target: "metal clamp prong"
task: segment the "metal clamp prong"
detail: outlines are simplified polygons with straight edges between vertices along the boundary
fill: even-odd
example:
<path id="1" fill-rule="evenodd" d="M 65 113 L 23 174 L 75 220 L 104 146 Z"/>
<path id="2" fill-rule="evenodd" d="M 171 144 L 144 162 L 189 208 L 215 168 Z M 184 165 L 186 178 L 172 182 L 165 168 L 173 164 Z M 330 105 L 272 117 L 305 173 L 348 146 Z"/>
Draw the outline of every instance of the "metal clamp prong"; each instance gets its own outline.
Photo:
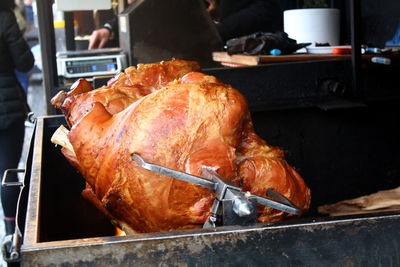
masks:
<path id="1" fill-rule="evenodd" d="M 202 186 L 211 190 L 215 196 L 215 200 L 211 211 L 211 215 L 204 225 L 205 228 L 211 227 L 215 227 L 218 221 L 218 216 L 220 216 L 232 218 L 236 216 L 244 219 L 238 219 L 241 221 L 248 222 L 246 218 L 257 219 L 257 203 L 266 206 L 288 213 L 297 215 L 301 213 L 301 210 L 285 197 L 272 189 L 267 189 L 266 196 L 277 199 L 275 200 L 252 194 L 244 193 L 241 188 L 232 183 L 232 181 L 222 177 L 216 172 L 210 168 L 204 167 L 202 171 L 201 177 L 196 176 L 147 162 L 137 153 L 132 153 L 131 158 L 134 161 L 140 166 L 145 169 L 183 181 Z M 229 215 L 225 215 L 225 211 L 229 213 Z M 232 212 L 237 215 L 231 216 Z M 223 212 L 220 211 L 221 204 Z"/>

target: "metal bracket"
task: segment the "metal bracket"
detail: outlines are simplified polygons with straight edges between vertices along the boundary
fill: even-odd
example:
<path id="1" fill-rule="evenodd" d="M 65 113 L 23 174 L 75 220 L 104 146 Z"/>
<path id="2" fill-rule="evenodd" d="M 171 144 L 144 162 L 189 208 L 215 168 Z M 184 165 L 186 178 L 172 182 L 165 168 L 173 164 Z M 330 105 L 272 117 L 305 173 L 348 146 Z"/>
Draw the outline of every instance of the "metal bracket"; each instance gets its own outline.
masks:
<path id="1" fill-rule="evenodd" d="M 21 232 L 19 228 L 17 220 L 18 216 L 18 208 L 17 210 L 15 225 L 15 232 L 11 235 L 6 236 L 3 241 L 1 251 L 2 249 L 2 255 L 4 260 L 9 263 L 20 262 L 20 251 L 22 236 Z M 24 182 L 7 182 L 7 178 L 10 173 L 20 173 L 25 172 L 25 169 L 7 169 L 4 173 L 2 180 L 2 185 L 7 187 L 12 186 L 19 186 L 20 190 L 18 200 L 17 207 L 19 206 L 22 190 L 24 187 Z"/>
<path id="2" fill-rule="evenodd" d="M 298 215 L 302 211 L 285 197 L 272 189 L 266 190 L 266 196 L 277 199 L 275 200 L 244 192 L 229 180 L 220 176 L 218 173 L 209 168 L 204 167 L 202 171 L 201 177 L 196 176 L 147 162 L 137 153 L 133 153 L 130 158 L 144 169 L 197 185 L 207 188 L 215 195 L 215 200 L 211 211 L 211 215 L 204 224 L 203 228 L 215 227 L 221 225 L 246 225 L 256 223 L 258 219 L 257 208 L 257 204 L 259 204 L 283 211 L 284 212 Z"/>
<path id="3" fill-rule="evenodd" d="M 257 204 L 259 204 L 280 210 L 287 213 L 296 214 L 300 214 L 300 209 L 293 204 L 292 202 L 282 195 L 270 188 L 266 189 L 266 196 L 276 199 L 277 201 L 267 198 L 244 192 L 230 181 L 222 177 L 214 171 L 208 168 L 203 168 L 202 176 L 215 182 L 216 185 L 214 193 L 216 198 L 212 210 L 211 209 L 212 214 L 202 228 L 207 228 L 222 225 L 248 225 L 258 223 Z"/>
<path id="4" fill-rule="evenodd" d="M 29 112 L 27 116 L 27 121 L 28 121 L 33 124 L 35 123 L 36 119 L 34 112 Z"/>

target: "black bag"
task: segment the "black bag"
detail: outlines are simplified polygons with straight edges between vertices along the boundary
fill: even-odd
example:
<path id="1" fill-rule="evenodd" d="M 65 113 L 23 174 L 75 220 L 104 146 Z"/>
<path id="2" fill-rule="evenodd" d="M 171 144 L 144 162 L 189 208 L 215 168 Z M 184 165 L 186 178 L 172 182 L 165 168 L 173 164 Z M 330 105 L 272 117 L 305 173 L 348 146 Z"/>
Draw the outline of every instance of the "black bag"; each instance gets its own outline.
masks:
<path id="1" fill-rule="evenodd" d="M 279 49 L 281 52 L 281 54 L 290 54 L 303 47 L 310 45 L 312 43 L 297 43 L 297 41 L 288 37 L 287 33 L 284 32 L 272 33 L 257 32 L 250 35 L 245 36 L 228 40 L 226 43 L 227 52 L 229 55 L 234 54 L 245 54 L 250 55 L 265 54 L 269 55 L 271 50 L 275 49 Z"/>

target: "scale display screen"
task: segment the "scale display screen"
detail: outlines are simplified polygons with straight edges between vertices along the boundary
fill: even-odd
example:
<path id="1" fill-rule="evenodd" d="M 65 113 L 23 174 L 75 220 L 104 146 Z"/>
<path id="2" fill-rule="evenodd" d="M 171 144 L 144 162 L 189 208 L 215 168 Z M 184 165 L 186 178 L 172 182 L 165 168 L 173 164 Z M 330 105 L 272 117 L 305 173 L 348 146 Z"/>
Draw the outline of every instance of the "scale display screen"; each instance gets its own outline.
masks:
<path id="1" fill-rule="evenodd" d="M 66 51 L 57 53 L 57 66 L 58 76 L 65 79 L 87 78 L 88 79 L 99 76 L 110 76 L 122 71 L 127 67 L 127 56 L 119 50 L 109 49 L 95 49 L 97 50 L 75 51 Z"/>
<path id="2" fill-rule="evenodd" d="M 94 72 L 114 72 L 116 71 L 118 67 L 116 58 L 109 58 L 107 59 L 101 59 L 79 60 L 67 60 L 66 63 L 66 69 L 69 74 L 89 73 Z"/>

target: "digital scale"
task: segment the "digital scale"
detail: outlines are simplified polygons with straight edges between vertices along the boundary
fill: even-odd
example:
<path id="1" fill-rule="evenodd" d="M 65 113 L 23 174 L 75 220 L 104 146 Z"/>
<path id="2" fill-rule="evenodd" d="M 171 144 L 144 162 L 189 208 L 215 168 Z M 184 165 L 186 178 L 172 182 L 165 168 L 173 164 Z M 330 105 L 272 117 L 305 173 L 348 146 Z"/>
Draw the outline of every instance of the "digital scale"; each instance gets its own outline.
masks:
<path id="1" fill-rule="evenodd" d="M 127 58 L 120 48 L 113 48 L 109 49 L 101 49 L 77 51 L 66 51 L 57 53 L 57 64 L 58 76 L 59 76 L 67 80 L 81 78 L 85 78 L 89 80 L 96 76 L 105 76 L 117 74 L 127 68 Z"/>

